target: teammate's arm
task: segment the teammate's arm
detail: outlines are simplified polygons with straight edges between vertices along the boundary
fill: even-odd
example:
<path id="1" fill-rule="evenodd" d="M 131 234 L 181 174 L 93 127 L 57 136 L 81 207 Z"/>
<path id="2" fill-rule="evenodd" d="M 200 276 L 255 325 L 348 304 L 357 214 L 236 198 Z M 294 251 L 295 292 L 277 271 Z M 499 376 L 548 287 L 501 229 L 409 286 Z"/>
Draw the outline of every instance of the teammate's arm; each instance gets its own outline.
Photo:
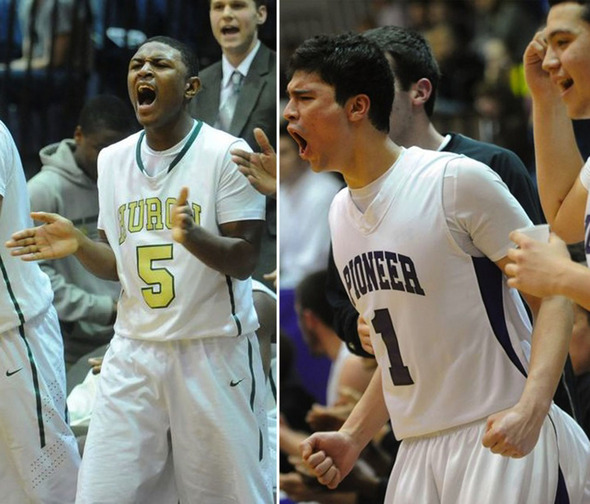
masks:
<path id="1" fill-rule="evenodd" d="M 381 371 L 377 368 L 367 389 L 341 428 L 338 432 L 323 432 L 315 433 L 301 443 L 301 453 L 304 462 L 317 478 L 319 482 L 333 489 L 342 481 L 351 470 L 363 449 L 384 425 L 388 418 L 388 414 L 383 396 Z"/>
<path id="2" fill-rule="evenodd" d="M 486 434 L 483 439 L 483 444 L 495 453 L 518 458 L 525 456 L 533 449 L 537 441 L 543 423 L 548 412 L 563 369 L 568 351 L 573 325 L 573 314 L 571 302 L 562 296 L 545 297 L 541 300 L 525 295 L 527 301 L 536 315 L 532 337 L 531 355 L 528 374 L 523 392 L 517 404 L 511 408 L 492 415 L 488 418 Z M 507 256 L 495 262 L 503 272 L 510 260 Z"/>
<path id="3" fill-rule="evenodd" d="M 571 260 L 570 255 L 563 241 L 552 232 L 549 243 L 544 243 L 531 239 L 525 235 L 515 231 L 510 236 L 518 247 L 508 251 L 508 257 L 513 261 L 506 266 L 506 272 L 509 276 L 508 285 L 531 295 L 541 297 L 553 295 L 561 295 L 565 296 L 586 309 L 590 310 L 590 269 Z"/>
<path id="4" fill-rule="evenodd" d="M 115 257 L 103 231 L 99 230 L 100 241 L 93 241 L 76 228 L 71 221 L 57 214 L 42 212 L 32 212 L 31 216 L 34 220 L 45 223 L 43 225 L 27 229 L 14 233 L 5 246 L 12 249 L 11 255 L 18 256 L 23 260 L 27 261 L 48 260 L 62 258 L 74 254 L 84 267 L 98 277 L 109 280 L 118 280 Z"/>
<path id="5" fill-rule="evenodd" d="M 541 202 L 544 213 L 553 230 L 567 242 L 578 242 L 584 239 L 584 215 L 587 193 L 579 178 L 580 171 L 584 163 L 576 142 L 572 122 L 567 114 L 556 87 L 551 81 L 548 72 L 543 69 L 543 64 L 550 66 L 554 62 L 552 45 L 548 45 L 543 33 L 539 32 L 529 44 L 523 58 L 526 80 L 532 96 L 532 107 L 534 142 L 537 178 Z"/>
<path id="6" fill-rule="evenodd" d="M 187 250 L 209 267 L 229 276 L 240 279 L 247 279 L 253 272 L 258 260 L 264 220 L 247 220 L 224 223 L 220 225 L 221 236 L 216 235 L 195 224 L 191 208 L 187 203 L 188 193 L 188 188 L 184 187 L 181 192 L 172 213 L 173 235 L 174 240 L 184 245 Z"/>

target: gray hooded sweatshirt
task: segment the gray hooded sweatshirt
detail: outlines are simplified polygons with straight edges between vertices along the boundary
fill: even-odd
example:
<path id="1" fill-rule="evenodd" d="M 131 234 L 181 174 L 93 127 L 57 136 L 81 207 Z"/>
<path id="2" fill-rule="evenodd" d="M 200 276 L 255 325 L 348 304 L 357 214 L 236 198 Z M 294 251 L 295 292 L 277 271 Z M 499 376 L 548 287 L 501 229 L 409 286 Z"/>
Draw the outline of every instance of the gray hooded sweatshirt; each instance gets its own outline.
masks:
<path id="1" fill-rule="evenodd" d="M 50 277 L 55 296 L 54 302 L 62 327 L 67 363 L 74 363 L 81 357 L 108 342 L 113 334 L 112 326 L 109 322 L 113 313 L 113 301 L 118 299 L 120 291 L 120 283 L 99 279 L 85 269 L 73 255 L 62 259 L 40 262 L 40 266 Z M 96 185 L 76 164 L 73 154 L 75 144 L 74 140 L 67 139 L 40 149 L 40 157 L 43 165 L 40 172 L 29 180 L 28 185 L 32 211 L 40 211 L 56 213 L 71 220 L 75 226 L 92 239 L 97 239 L 98 193 Z"/>

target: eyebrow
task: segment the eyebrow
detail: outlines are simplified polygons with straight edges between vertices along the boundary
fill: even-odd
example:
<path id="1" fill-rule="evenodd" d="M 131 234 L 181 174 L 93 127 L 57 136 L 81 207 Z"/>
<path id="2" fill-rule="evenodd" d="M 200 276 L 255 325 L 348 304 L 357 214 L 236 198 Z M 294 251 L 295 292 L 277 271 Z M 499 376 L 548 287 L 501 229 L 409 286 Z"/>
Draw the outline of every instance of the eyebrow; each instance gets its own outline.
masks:
<path id="1" fill-rule="evenodd" d="M 287 94 L 290 96 L 298 96 L 312 92 L 312 90 L 308 89 L 299 89 L 289 90 L 287 87 Z"/>
<path id="2" fill-rule="evenodd" d="M 563 35 L 571 35 L 574 33 L 570 30 L 562 29 L 556 29 L 552 31 L 545 37 L 548 43 L 549 42 L 558 36 Z"/>

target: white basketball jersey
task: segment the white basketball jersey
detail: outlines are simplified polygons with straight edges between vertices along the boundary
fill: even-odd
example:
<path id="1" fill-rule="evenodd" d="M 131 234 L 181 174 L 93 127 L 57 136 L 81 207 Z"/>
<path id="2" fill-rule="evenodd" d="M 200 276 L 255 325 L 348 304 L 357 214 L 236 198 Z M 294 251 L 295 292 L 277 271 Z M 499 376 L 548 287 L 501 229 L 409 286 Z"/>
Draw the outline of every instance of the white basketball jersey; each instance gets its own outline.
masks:
<path id="1" fill-rule="evenodd" d="M 355 206 L 346 188 L 332 202 L 330 221 L 334 258 L 350 300 L 371 327 L 371 339 L 383 378 L 384 395 L 396 437 L 400 439 L 428 434 L 470 422 L 514 405 L 519 399 L 525 383 L 531 326 L 516 291 L 508 288 L 499 268 L 487 258 L 474 258 L 462 251 L 453 240 L 446 224 L 442 201 L 443 176 L 448 162 L 472 162 L 463 156 L 412 148 L 403 151 L 376 198 L 363 215 Z"/>
<path id="2" fill-rule="evenodd" d="M 19 154 L 10 133 L 4 124 L 0 121 L 0 193 L 2 200 L 0 215 L 0 277 L 0 333 L 20 325 L 48 309 L 53 299 L 53 293 L 49 279 L 41 270 L 37 263 L 23 261 L 19 258 L 11 256 L 8 249 L 3 245 L 14 232 L 34 226 L 30 216 L 30 206 L 25 177 Z"/>
<path id="3" fill-rule="evenodd" d="M 249 150 L 245 142 L 197 121 L 188 141 L 169 168 L 152 177 L 145 173 L 141 159 L 141 142 L 145 141 L 143 132 L 139 132 L 101 151 L 98 162 L 99 216 L 98 228 L 104 230 L 115 254 L 122 290 L 115 332 L 125 337 L 161 340 L 231 336 L 252 332 L 259 327 L 252 301 L 251 280 L 241 281 L 227 276 L 207 266 L 171 238 L 171 211 L 183 186 L 189 186 L 189 200 L 198 224 L 213 234 L 220 235 L 219 225 L 227 222 L 264 219 L 264 198 L 253 189 L 231 160 L 229 150 L 236 147 Z"/>

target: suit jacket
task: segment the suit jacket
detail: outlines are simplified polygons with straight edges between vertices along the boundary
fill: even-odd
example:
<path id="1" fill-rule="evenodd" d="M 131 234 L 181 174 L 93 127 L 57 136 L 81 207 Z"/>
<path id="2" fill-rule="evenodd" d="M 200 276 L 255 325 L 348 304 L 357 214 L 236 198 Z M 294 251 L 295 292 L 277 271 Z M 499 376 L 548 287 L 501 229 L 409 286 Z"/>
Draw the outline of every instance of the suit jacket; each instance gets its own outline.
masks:
<path id="1" fill-rule="evenodd" d="M 254 151 L 260 151 L 253 134 L 253 129 L 258 126 L 263 130 L 276 150 L 277 97 L 276 90 L 276 54 L 262 43 L 251 64 L 247 75 L 244 79 L 230 128 L 229 133 L 244 139 Z M 202 86 L 201 90 L 191 102 L 189 110 L 192 116 L 213 126 L 217 119 L 220 100 L 220 92 L 222 77 L 222 65 L 220 60 L 204 69 L 199 75 Z M 263 274 L 271 272 L 277 268 L 276 259 L 276 201 L 267 197 L 265 233 L 263 233 L 259 260 L 253 275 L 254 278 L 266 284 L 269 288 L 274 289 L 273 285 L 263 279 Z"/>
<path id="2" fill-rule="evenodd" d="M 276 73 L 276 53 L 272 51 L 262 43 L 251 64 L 248 73 L 243 82 L 230 128 L 228 132 L 233 135 L 244 139 L 254 151 L 260 151 L 253 134 L 253 129 L 258 126 L 266 133 L 272 145 L 276 148 L 276 120 L 277 116 Z M 218 61 L 203 70 L 199 75 L 202 86 L 201 90 L 190 104 L 190 111 L 192 116 L 213 126 L 216 121 L 220 103 L 220 90 L 222 78 L 222 63 Z"/>

